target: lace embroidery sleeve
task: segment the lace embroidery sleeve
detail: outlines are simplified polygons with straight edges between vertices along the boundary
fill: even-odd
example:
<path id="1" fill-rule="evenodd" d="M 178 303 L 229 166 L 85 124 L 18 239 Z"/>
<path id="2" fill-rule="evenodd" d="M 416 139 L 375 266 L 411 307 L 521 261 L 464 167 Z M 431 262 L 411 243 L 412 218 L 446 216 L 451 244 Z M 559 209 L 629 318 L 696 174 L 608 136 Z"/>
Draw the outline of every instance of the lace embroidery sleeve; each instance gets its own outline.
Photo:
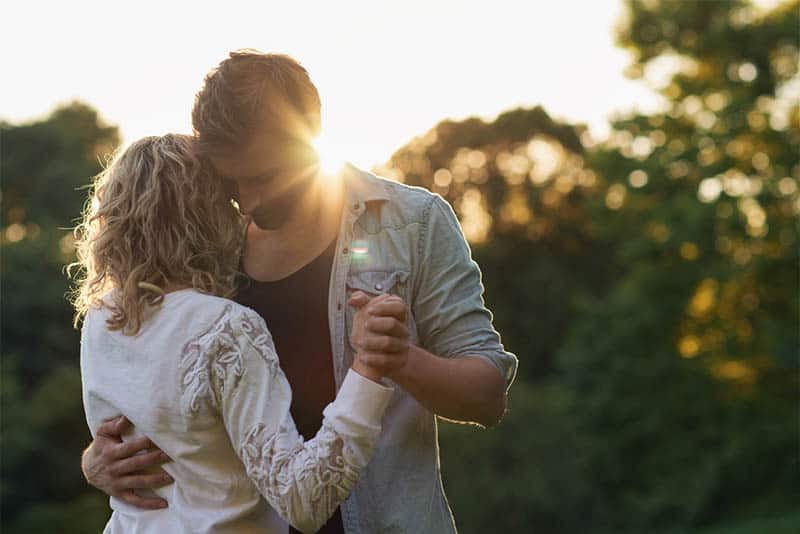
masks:
<path id="1" fill-rule="evenodd" d="M 380 417 L 385 409 L 390 394 L 381 386 L 342 384 L 349 392 L 327 407 L 321 429 L 313 439 L 304 441 L 297 431 L 289 411 L 291 400 L 290 386 L 280 368 L 272 339 L 262 318 L 249 309 L 231 318 L 227 326 L 220 329 L 221 341 L 204 367 L 210 370 L 209 384 L 228 433 L 249 477 L 269 503 L 282 517 L 301 531 L 312 532 L 319 529 L 351 491 L 371 455 L 380 430 Z"/>

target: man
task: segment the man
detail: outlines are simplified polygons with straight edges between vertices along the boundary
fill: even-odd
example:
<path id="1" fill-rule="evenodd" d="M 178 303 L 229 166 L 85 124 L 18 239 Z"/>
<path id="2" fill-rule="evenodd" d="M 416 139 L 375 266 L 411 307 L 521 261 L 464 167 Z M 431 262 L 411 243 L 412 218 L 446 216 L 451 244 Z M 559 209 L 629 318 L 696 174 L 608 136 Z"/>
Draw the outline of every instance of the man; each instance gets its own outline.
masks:
<path id="1" fill-rule="evenodd" d="M 455 533 L 454 522 L 440 481 L 436 416 L 488 426 L 496 424 L 505 412 L 507 390 L 516 373 L 516 357 L 504 350 L 483 302 L 480 276 L 451 207 L 440 197 L 425 190 L 388 181 L 349 166 L 333 179 L 322 175 L 311 142 L 320 130 L 320 98 L 305 69 L 290 57 L 247 50 L 234 52 L 208 75 L 196 99 L 192 117 L 195 134 L 245 216 L 249 218 L 241 269 L 247 274 L 236 299 L 262 314 L 271 330 L 283 368 L 293 389 L 292 414 L 302 435 L 310 439 L 320 426 L 324 406 L 331 402 L 353 357 L 384 370 L 396 387 L 375 453 L 355 489 L 320 532 L 374 533 L 378 532 Z M 84 455 L 83 468 L 89 483 L 132 504 L 155 509 L 167 503 L 140 496 L 133 490 L 156 487 L 170 481 L 152 468 L 167 459 L 145 438 L 122 444 L 120 437 L 127 422 L 122 419 L 107 423 Z M 397 337 L 397 343 L 373 344 L 371 338 L 349 339 L 355 308 L 366 302 L 359 291 L 371 296 L 388 293 L 400 296 L 409 306 L 406 324 L 391 318 L 371 318 L 366 330 Z M 411 344 L 402 341 L 409 329 Z"/>

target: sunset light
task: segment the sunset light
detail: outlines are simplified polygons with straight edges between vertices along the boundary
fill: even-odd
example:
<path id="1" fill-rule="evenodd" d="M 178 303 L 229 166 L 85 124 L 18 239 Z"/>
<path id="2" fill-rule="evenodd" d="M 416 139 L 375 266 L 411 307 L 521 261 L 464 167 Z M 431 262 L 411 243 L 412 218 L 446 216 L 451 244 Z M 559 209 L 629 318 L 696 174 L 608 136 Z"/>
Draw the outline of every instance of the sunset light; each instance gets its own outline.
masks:
<path id="1" fill-rule="evenodd" d="M 342 152 L 342 148 L 336 144 L 335 139 L 331 138 L 326 132 L 324 132 L 314 140 L 314 147 L 320 159 L 321 170 L 325 174 L 331 175 L 337 173 L 342 167 L 347 159 L 347 155 Z"/>
<path id="2" fill-rule="evenodd" d="M 587 123 L 597 137 L 608 131 L 608 114 L 625 108 L 653 108 L 660 100 L 640 83 L 623 77 L 629 54 L 614 45 L 612 31 L 624 8 L 620 2 L 563 1 L 546 3 L 501 1 L 493 4 L 409 1 L 393 6 L 348 0 L 334 4 L 286 3 L 279 6 L 234 0 L 222 8 L 214 4 L 142 1 L 134 11 L 117 4 L 92 0 L 81 2 L 83 17 L 73 18 L 75 8 L 67 3 L 46 4 L 47 17 L 41 17 L 44 3 L 36 1 L 16 4 L 13 23 L 0 36 L 3 50 L 25 50 L 25 54 L 4 54 L 0 66 L 6 75 L 0 102 L 0 119 L 18 121 L 41 116 L 60 103 L 74 99 L 92 102 L 107 121 L 119 125 L 126 141 L 167 132 L 191 132 L 190 112 L 194 96 L 207 72 L 236 48 L 254 48 L 267 52 L 289 53 L 305 66 L 322 96 L 322 124 L 330 139 L 334 139 L 337 156 L 365 168 L 385 162 L 394 151 L 444 118 L 480 117 L 490 119 L 508 108 L 541 104 L 557 117 Z M 553 44 L 562 41 L 566 31 L 581 39 L 553 54 Z M 31 69 L 28 65 L 47 62 L 48 69 Z M 173 23 L 190 15 L 192 24 Z M 106 23 L 124 18 L 125 25 Z M 142 39 L 142 28 L 147 28 L 147 39 Z M 33 37 L 47 34 L 47 41 Z"/>

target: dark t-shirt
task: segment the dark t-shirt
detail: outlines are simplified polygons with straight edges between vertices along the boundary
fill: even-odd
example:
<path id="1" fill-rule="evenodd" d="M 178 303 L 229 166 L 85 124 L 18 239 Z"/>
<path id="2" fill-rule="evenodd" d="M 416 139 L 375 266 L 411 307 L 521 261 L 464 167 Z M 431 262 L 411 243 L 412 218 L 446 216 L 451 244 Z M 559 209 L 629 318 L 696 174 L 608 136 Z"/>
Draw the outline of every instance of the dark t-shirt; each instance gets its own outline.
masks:
<path id="1" fill-rule="evenodd" d="M 323 409 L 335 399 L 336 393 L 328 317 L 328 298 L 329 282 L 336 242 L 335 238 L 322 254 L 294 273 L 283 279 L 264 283 L 245 276 L 238 288 L 237 302 L 253 309 L 263 317 L 273 337 L 281 367 L 292 389 L 291 413 L 300 434 L 307 440 L 313 438 L 321 426 Z M 339 508 L 319 532 L 328 534 L 344 532 Z M 290 533 L 299 532 L 290 527 Z"/>

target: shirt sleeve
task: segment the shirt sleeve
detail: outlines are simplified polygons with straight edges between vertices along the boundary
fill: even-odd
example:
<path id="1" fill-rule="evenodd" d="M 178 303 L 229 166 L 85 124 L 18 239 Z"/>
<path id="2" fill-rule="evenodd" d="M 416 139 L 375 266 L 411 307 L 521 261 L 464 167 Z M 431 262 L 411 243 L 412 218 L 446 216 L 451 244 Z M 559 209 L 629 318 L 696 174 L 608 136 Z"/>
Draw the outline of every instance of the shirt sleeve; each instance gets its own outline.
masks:
<path id="1" fill-rule="evenodd" d="M 212 368 L 214 394 L 227 431 L 249 477 L 267 501 L 285 520 L 302 532 L 315 532 L 327 521 L 341 502 L 347 497 L 370 458 L 381 429 L 381 420 L 394 389 L 377 384 L 350 369 L 335 400 L 325 408 L 322 426 L 314 438 L 307 441 L 298 433 L 290 413 L 291 395 L 290 385 L 280 368 L 271 336 L 262 318 L 250 309 L 232 318 L 232 333 L 236 342 L 230 351 L 221 350 Z"/>
<path id="2" fill-rule="evenodd" d="M 484 290 L 478 265 L 472 259 L 470 250 L 454 212 L 448 203 L 436 194 L 430 203 L 423 223 L 418 254 L 418 267 L 414 283 L 414 296 L 412 310 L 422 346 L 437 355 L 445 357 L 462 356 L 478 356 L 493 364 L 505 379 L 507 388 L 513 381 L 517 367 L 517 357 L 505 350 L 498 334 L 492 324 L 492 314 L 486 307 L 482 296 Z"/>

